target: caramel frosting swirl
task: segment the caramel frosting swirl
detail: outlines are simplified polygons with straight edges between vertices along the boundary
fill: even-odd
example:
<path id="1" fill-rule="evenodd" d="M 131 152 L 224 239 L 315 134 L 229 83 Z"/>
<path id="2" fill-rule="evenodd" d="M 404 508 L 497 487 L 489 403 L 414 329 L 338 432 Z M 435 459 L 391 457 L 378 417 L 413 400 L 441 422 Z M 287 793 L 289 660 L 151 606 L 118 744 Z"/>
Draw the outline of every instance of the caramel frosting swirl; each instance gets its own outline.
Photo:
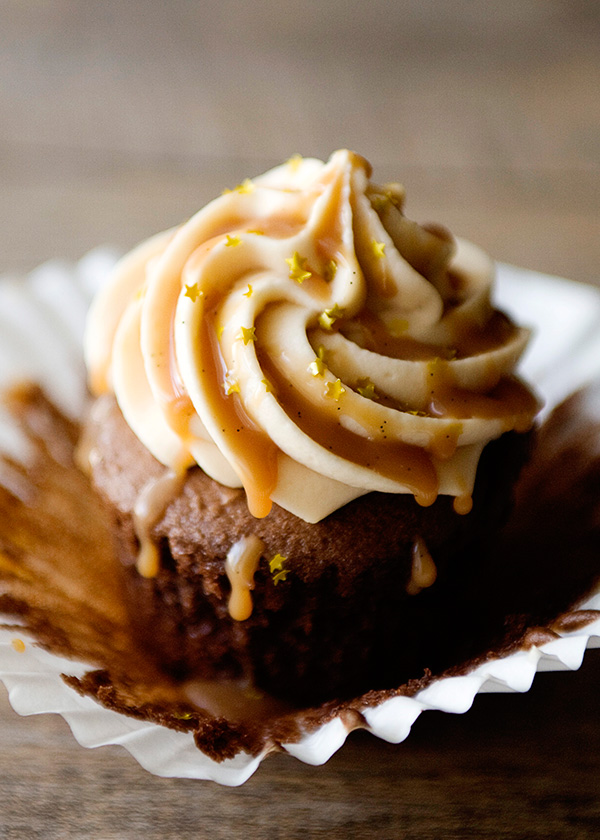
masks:
<path id="1" fill-rule="evenodd" d="M 403 216 L 403 189 L 394 183 L 381 187 L 370 182 L 370 166 L 361 156 L 341 149 L 327 163 L 298 157 L 220 196 L 177 229 L 153 237 L 122 260 L 92 305 L 84 344 L 92 388 L 96 394 L 112 390 L 130 427 L 158 460 L 178 474 L 195 464 L 225 486 L 244 486 L 252 514 L 265 517 L 273 501 L 311 523 L 369 490 L 413 494 L 420 504 L 430 505 L 440 493 L 455 496 L 458 512 L 468 511 L 479 456 L 486 443 L 509 430 L 525 431 L 538 410 L 535 398 L 513 373 L 528 338 L 528 331 L 515 326 L 490 303 L 493 267 L 488 257 L 472 244 L 454 238 L 440 226 L 420 226 Z"/>

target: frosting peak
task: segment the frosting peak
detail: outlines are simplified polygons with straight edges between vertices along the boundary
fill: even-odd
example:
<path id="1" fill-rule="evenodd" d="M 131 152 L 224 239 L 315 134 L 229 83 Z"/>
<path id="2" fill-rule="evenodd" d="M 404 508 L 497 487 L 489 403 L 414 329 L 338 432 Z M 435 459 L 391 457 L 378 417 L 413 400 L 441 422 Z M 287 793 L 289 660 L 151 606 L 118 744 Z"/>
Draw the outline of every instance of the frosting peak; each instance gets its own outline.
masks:
<path id="1" fill-rule="evenodd" d="M 457 497 L 456 509 L 468 510 L 478 458 L 485 444 L 507 430 L 528 428 L 537 409 L 536 399 L 512 374 L 529 336 L 492 307 L 490 296 L 493 268 L 489 258 L 473 245 L 454 238 L 440 226 L 420 226 L 403 216 L 403 189 L 395 183 L 381 187 L 370 182 L 370 166 L 361 156 L 341 149 L 327 163 L 298 157 L 220 196 L 176 230 L 157 235 L 123 259 L 95 301 L 89 317 L 85 348 L 92 389 L 97 393 L 112 389 L 131 428 L 158 460 L 179 473 L 197 462 L 214 479 L 228 486 L 244 486 L 252 514 L 266 516 L 273 501 L 313 523 L 359 495 L 373 490 L 414 494 L 420 504 L 431 504 L 440 492 Z"/>

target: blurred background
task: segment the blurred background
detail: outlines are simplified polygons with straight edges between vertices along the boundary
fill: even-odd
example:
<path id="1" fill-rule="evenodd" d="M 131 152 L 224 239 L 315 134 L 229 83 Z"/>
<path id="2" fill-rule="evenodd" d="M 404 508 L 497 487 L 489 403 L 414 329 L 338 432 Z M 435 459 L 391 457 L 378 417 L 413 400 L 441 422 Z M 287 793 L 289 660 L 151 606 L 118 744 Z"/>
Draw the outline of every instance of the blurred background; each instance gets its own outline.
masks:
<path id="1" fill-rule="evenodd" d="M 592 0 L 368 0 L 219 0 L 0 0 L 0 272 L 28 270 L 49 257 L 77 258 L 96 245 L 109 243 L 124 249 L 154 231 L 181 221 L 220 191 L 297 153 L 325 158 L 337 147 L 351 147 L 372 161 L 376 180 L 401 180 L 408 189 L 407 214 L 420 221 L 437 220 L 486 247 L 498 259 L 582 280 L 597 282 L 600 232 L 600 4 Z"/>
<path id="2" fill-rule="evenodd" d="M 407 186 L 407 215 L 419 221 L 435 220 L 482 245 L 499 260 L 600 285 L 600 2 L 596 0 L 165 0 L 0 0 L 0 274 L 21 274 L 50 258 L 78 259 L 95 246 L 109 244 L 123 251 L 151 233 L 182 221 L 216 194 L 298 153 L 326 158 L 338 147 L 349 146 L 372 161 L 376 181 L 400 180 Z M 467 716 L 424 715 L 402 749 L 359 735 L 318 771 L 284 756 L 274 758 L 236 795 L 224 789 L 150 777 L 117 747 L 91 751 L 80 749 L 59 717 L 17 718 L 0 691 L 1 837 L 54 840 L 76 837 L 197 838 L 205 824 L 211 837 L 363 838 L 368 837 L 521 838 L 562 840 L 598 836 L 599 657 L 591 654 L 578 674 L 544 675 L 526 696 L 484 695 Z"/>

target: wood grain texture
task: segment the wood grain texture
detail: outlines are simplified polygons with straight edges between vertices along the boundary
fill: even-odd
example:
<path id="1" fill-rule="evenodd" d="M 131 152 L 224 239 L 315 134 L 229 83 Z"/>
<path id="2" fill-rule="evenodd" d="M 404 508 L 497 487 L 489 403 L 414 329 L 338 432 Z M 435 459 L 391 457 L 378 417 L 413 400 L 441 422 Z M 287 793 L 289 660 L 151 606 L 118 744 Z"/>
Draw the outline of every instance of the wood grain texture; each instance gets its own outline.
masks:
<path id="1" fill-rule="evenodd" d="M 588 281 L 597 281 L 600 171 L 600 8 L 583 0 L 510 0 L 481 4 L 455 0 L 345 2 L 224 0 L 215 8 L 207 2 L 128 0 L 89 4 L 76 0 L 0 0 L 0 182 L 0 270 L 30 268 L 50 256 L 76 258 L 96 243 L 111 242 L 126 248 L 150 231 L 179 222 L 226 186 L 286 158 L 294 151 L 326 157 L 338 146 L 354 147 L 374 163 L 377 177 L 405 180 L 409 191 L 408 211 L 418 219 L 433 218 L 478 241 L 500 259 Z"/>
<path id="2" fill-rule="evenodd" d="M 408 191 L 407 213 L 418 220 L 435 219 L 481 244 L 499 259 L 593 283 L 600 283 L 600 5 L 586 0 L 510 0 L 477 4 L 458 0 L 343 1 L 223 0 L 219 3 L 151 0 L 35 0 L 0 0 L 0 272 L 22 272 L 51 257 L 75 259 L 99 243 L 126 248 L 151 232 L 178 222 L 222 190 L 297 152 L 325 157 L 336 147 L 351 146 L 373 161 L 377 179 L 403 179 Z M 22 719 L 12 712 L 3 692 L 0 707 L 0 840 L 167 838 L 409 838 L 525 838 L 539 840 L 596 837 L 600 831 L 600 721 L 600 656 L 592 651 L 578 673 L 542 675 L 527 696 L 481 696 L 466 716 L 423 714 L 406 744 L 394 746 L 357 734 L 323 768 L 310 768 L 286 756 L 271 757 L 242 789 L 223 789 L 213 784 L 153 778 L 117 747 L 88 751 L 78 746 L 63 720 L 50 716 Z"/>

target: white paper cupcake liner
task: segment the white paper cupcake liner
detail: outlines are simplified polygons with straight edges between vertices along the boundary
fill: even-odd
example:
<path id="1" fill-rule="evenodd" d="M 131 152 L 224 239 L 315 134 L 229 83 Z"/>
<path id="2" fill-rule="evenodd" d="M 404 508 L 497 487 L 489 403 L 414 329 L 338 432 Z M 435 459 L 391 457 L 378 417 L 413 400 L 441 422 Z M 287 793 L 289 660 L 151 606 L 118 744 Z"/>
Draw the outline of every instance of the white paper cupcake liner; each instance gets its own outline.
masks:
<path id="1" fill-rule="evenodd" d="M 148 771 L 159 776 L 212 780 L 225 785 L 240 785 L 253 774 L 271 748 L 256 757 L 243 752 L 218 763 L 197 749 L 192 735 L 116 713 L 79 694 L 64 683 L 61 674 L 81 677 L 91 666 L 55 656 L 37 646 L 34 639 L 17 629 L 0 630 L 0 678 L 7 688 L 11 705 L 20 714 L 57 713 L 65 718 L 79 744 L 88 748 L 120 743 Z M 79 418 L 85 399 L 85 383 L 81 352 L 83 325 L 90 297 L 117 257 L 111 249 L 101 248 L 90 253 L 75 266 L 52 260 L 23 278 L 0 278 L 0 389 L 26 379 L 39 382 L 65 413 Z M 307 764 L 320 765 L 334 754 L 357 725 L 388 742 L 399 743 L 407 737 L 415 720 L 425 710 L 466 713 L 478 692 L 528 692 L 537 671 L 578 670 L 588 647 L 600 647 L 600 619 L 546 643 L 485 662 L 464 675 L 441 678 L 411 697 L 397 696 L 362 711 L 363 722 L 358 724 L 341 715 L 305 735 L 296 743 L 282 744 L 282 749 Z M 600 292 L 594 288 L 510 266 L 499 265 L 496 298 L 501 308 L 534 329 L 534 338 L 521 367 L 525 377 L 535 384 L 545 401 L 544 415 L 571 392 L 600 376 Z M 0 448 L 26 457 L 26 445 L 7 418 L 0 416 Z M 600 610 L 600 589 L 579 605 L 579 609 Z M 600 405 L 588 407 L 600 418 Z M 5 623 L 14 624 L 12 616 Z"/>

